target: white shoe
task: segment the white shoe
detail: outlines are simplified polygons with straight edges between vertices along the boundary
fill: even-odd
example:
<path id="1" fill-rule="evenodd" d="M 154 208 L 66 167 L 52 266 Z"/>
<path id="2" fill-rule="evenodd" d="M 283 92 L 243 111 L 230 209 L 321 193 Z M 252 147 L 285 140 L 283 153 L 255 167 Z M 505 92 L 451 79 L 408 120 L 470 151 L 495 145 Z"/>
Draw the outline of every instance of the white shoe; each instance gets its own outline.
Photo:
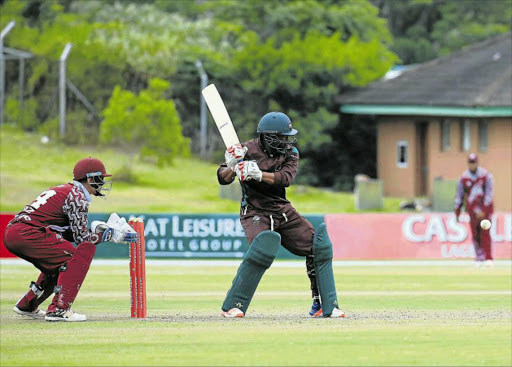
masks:
<path id="1" fill-rule="evenodd" d="M 27 316 L 32 318 L 35 319 L 41 319 L 45 317 L 46 313 L 45 311 L 38 309 L 37 309 L 33 311 L 24 311 L 20 310 L 16 305 L 13 307 L 13 311 L 18 314 L 23 316 Z"/>
<path id="2" fill-rule="evenodd" d="M 474 267 L 477 268 L 481 267 L 483 263 L 482 261 L 475 261 L 474 263 Z"/>
<path id="3" fill-rule="evenodd" d="M 63 309 L 58 309 L 57 311 L 48 313 L 45 317 L 45 320 L 48 321 L 53 322 L 57 321 L 76 322 L 86 321 L 86 315 L 80 314 L 77 313 L 70 309 L 65 310 Z"/>
<path id="4" fill-rule="evenodd" d="M 244 313 L 239 309 L 237 308 L 233 308 L 227 311 L 222 311 L 221 314 L 223 317 L 230 318 L 244 317 Z"/>
<path id="5" fill-rule="evenodd" d="M 489 260 L 491 259 L 487 260 L 486 260 L 484 264 L 486 267 L 490 267 L 490 268 L 494 267 L 494 263 L 493 260 Z"/>
<path id="6" fill-rule="evenodd" d="M 331 317 L 339 317 L 344 318 L 346 316 L 345 312 L 338 308 L 334 308 L 330 316 Z"/>

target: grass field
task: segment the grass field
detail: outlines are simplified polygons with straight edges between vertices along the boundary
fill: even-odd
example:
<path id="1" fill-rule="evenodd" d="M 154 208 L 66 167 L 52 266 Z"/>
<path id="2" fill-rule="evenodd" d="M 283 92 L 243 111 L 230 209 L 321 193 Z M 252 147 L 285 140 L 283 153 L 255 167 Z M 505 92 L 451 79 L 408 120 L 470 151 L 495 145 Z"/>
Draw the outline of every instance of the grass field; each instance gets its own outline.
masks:
<path id="1" fill-rule="evenodd" d="M 90 212 L 138 212 L 143 211 L 147 213 L 238 213 L 240 204 L 236 201 L 219 198 L 219 187 L 216 177 L 217 165 L 192 158 L 178 158 L 173 166 L 162 168 L 140 160 L 136 155 L 101 147 L 69 147 L 53 141 L 49 144 L 41 144 L 41 135 L 25 133 L 5 124 L 0 130 L 0 212 L 17 212 L 50 186 L 62 184 L 71 180 L 73 167 L 78 160 L 91 155 L 100 158 L 105 164 L 109 172 L 114 174 L 112 191 L 106 200 L 94 200 L 90 207 Z M 332 213 L 355 212 L 354 197 L 351 193 L 331 192 L 310 187 L 294 185 L 287 190 L 288 197 L 300 213 Z M 400 198 L 385 198 L 383 212 L 399 211 Z M 131 183 L 118 180 L 122 176 L 127 176 L 127 169 L 136 181 Z"/>
<path id="2" fill-rule="evenodd" d="M 350 262 L 336 263 L 335 274 L 341 303 L 348 316 L 344 319 L 312 319 L 305 316 L 310 304 L 307 279 L 302 262 L 277 262 L 266 272 L 245 319 L 226 320 L 219 316 L 220 305 L 235 273 L 238 262 L 223 265 L 183 266 L 183 262 L 151 261 L 147 264 L 148 317 L 145 321 L 129 318 L 129 286 L 128 263 L 110 264 L 95 260 L 73 307 L 79 312 L 86 313 L 89 320 L 83 323 L 51 323 L 23 318 L 13 313 L 11 308 L 37 274 L 33 266 L 3 263 L 0 269 L 0 366 L 78 365 L 82 366 L 131 365 L 188 366 L 213 365 L 273 365 L 312 366 L 317 365 L 428 366 L 510 366 L 512 362 L 512 283 L 511 262 L 499 262 L 494 269 L 474 269 L 468 261 L 447 266 L 437 262 L 414 266 L 388 266 L 384 263 L 370 266 L 357 266 Z"/>

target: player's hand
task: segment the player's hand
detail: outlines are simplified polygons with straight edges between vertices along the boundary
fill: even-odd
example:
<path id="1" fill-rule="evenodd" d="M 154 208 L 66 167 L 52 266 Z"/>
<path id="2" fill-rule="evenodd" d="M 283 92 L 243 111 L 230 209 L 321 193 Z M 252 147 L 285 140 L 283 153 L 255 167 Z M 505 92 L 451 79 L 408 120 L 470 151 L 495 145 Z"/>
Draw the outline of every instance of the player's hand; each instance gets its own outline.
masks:
<path id="1" fill-rule="evenodd" d="M 91 224 L 91 231 L 94 233 L 98 234 L 104 232 L 108 227 L 107 223 L 103 221 L 93 221 Z"/>
<path id="2" fill-rule="evenodd" d="M 459 223 L 460 209 L 455 209 L 454 212 L 455 218 L 457 223 L 458 221 Z"/>
<path id="3" fill-rule="evenodd" d="M 99 236 L 101 236 L 101 241 L 99 242 L 108 242 L 111 240 L 113 233 L 113 229 L 109 228 L 109 227 L 106 222 L 102 221 L 93 221 L 91 224 L 91 231 Z"/>
<path id="4" fill-rule="evenodd" d="M 110 242 L 112 239 L 113 235 L 115 231 L 113 228 L 111 228 L 107 227 L 103 233 L 102 236 L 101 242 Z"/>
<path id="5" fill-rule="evenodd" d="M 248 149 L 247 147 L 242 147 L 242 145 L 240 144 L 236 144 L 226 149 L 225 154 L 225 160 L 228 167 L 232 168 L 239 162 L 243 160 Z"/>
<path id="6" fill-rule="evenodd" d="M 481 210 L 476 212 L 476 217 L 478 220 L 482 220 L 485 216 L 485 213 Z"/>
<path id="7" fill-rule="evenodd" d="M 255 161 L 243 161 L 236 164 L 235 171 L 240 181 L 248 181 L 252 179 L 261 182 L 262 180 L 262 172 Z"/>
<path id="8" fill-rule="evenodd" d="M 113 233 L 110 241 L 116 243 L 124 243 L 126 244 L 131 243 L 135 243 L 137 240 L 137 233 L 133 232 L 126 232 L 112 228 L 108 228 L 114 231 L 113 232 Z"/>
<path id="9" fill-rule="evenodd" d="M 112 213 L 106 223 L 107 228 L 106 232 L 108 231 L 111 233 L 109 234 L 104 233 L 103 236 L 111 236 L 106 241 L 117 243 L 132 243 L 137 241 L 137 234 L 133 228 L 126 222 L 126 219 L 121 217 L 115 213 Z"/>

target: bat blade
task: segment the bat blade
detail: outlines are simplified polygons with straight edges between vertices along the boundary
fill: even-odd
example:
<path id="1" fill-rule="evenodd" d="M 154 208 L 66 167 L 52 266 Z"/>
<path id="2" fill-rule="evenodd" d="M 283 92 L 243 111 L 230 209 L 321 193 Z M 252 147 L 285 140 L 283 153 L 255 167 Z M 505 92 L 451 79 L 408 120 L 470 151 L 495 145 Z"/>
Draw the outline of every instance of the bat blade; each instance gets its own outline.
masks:
<path id="1" fill-rule="evenodd" d="M 217 89 L 214 84 L 210 84 L 202 90 L 202 94 L 213 118 L 226 147 L 229 147 L 235 144 L 239 144 L 240 142 L 232 122 L 222 99 Z"/>

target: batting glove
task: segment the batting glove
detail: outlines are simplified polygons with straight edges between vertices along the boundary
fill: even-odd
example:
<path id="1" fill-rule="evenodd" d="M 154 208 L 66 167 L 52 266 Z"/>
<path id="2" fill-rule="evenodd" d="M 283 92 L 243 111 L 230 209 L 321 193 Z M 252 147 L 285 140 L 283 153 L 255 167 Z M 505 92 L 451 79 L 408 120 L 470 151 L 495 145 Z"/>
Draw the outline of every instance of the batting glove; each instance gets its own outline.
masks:
<path id="1" fill-rule="evenodd" d="M 261 182 L 262 180 L 262 172 L 255 161 L 242 161 L 237 164 L 235 168 L 235 172 L 237 175 L 240 181 L 248 181 L 252 179 Z"/>
<path id="2" fill-rule="evenodd" d="M 225 154 L 225 160 L 228 167 L 232 168 L 239 162 L 243 160 L 248 149 L 247 147 L 242 147 L 242 145 L 240 144 L 236 144 L 226 149 Z"/>

